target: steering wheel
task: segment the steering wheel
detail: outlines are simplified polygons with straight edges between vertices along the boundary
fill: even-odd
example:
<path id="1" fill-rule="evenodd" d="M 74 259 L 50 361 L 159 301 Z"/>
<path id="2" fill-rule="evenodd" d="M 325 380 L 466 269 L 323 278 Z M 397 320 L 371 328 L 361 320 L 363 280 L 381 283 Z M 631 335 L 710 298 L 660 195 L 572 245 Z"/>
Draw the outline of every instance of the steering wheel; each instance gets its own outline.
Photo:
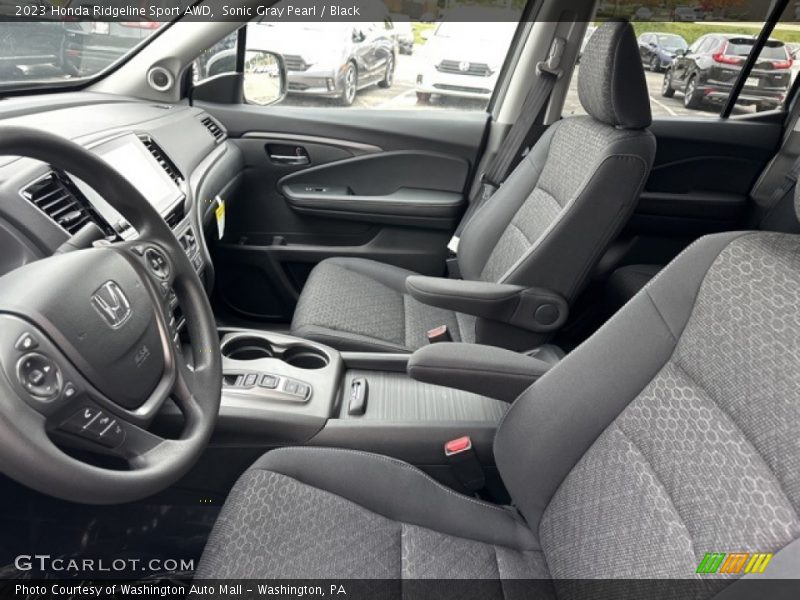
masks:
<path id="1" fill-rule="evenodd" d="M 199 277 L 166 222 L 130 182 L 98 157 L 76 143 L 43 131 L 22 127 L 0 127 L 0 154 L 38 159 L 83 180 L 112 205 L 140 233 L 137 240 L 59 254 L 21 267 L 0 278 L 0 470 L 21 483 L 46 494 L 81 503 L 110 504 L 136 500 L 166 488 L 189 470 L 206 446 L 218 414 L 222 382 L 221 355 L 214 317 Z M 183 431 L 177 439 L 167 439 L 147 430 L 166 399 L 172 399 L 184 415 Z M 179 349 L 172 311 L 176 297 L 184 315 L 191 344 L 192 366 L 188 367 Z M 110 457 L 105 462 L 81 459 L 82 451 Z"/>

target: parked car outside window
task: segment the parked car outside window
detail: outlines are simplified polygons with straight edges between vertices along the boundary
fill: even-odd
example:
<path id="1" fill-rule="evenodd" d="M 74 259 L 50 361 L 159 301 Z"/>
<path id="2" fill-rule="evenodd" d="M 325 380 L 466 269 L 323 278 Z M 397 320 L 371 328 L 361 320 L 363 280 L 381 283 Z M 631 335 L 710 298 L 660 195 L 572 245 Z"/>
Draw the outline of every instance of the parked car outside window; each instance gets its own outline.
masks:
<path id="1" fill-rule="evenodd" d="M 490 23 L 448 21 L 440 23 L 424 47 L 424 58 L 415 83 L 418 101 L 427 102 L 435 95 L 488 100 L 491 96 L 516 27 L 515 22 L 496 22 Z"/>
<path id="2" fill-rule="evenodd" d="M 676 55 L 685 51 L 689 47 L 686 41 L 681 35 L 661 33 L 650 33 L 639 36 L 639 47 L 643 65 L 653 72 L 659 72 L 669 67 Z"/>
<path id="3" fill-rule="evenodd" d="M 677 56 L 665 74 L 661 95 L 670 99 L 677 91 L 683 93 L 684 107 L 695 109 L 708 105 L 721 104 L 727 100 L 743 66 L 755 43 L 755 38 L 732 34 L 720 33 L 703 36 L 682 55 Z M 784 42 L 771 38 L 764 47 L 753 68 L 737 101 L 741 105 L 753 105 L 758 111 L 775 109 L 782 104 L 791 83 L 793 61 Z"/>

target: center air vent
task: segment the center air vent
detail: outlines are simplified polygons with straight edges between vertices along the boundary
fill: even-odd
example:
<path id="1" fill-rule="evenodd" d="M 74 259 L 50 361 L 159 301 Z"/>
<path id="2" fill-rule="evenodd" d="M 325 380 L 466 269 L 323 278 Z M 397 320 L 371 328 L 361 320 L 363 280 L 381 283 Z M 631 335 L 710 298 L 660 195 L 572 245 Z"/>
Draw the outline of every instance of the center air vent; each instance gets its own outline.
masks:
<path id="1" fill-rule="evenodd" d="M 224 130 L 219 123 L 216 122 L 212 117 L 208 116 L 201 121 L 208 131 L 213 135 L 217 142 L 221 142 L 225 138 L 226 134 Z"/>
<path id="2" fill-rule="evenodd" d="M 50 172 L 49 174 L 30 185 L 22 191 L 22 195 L 47 215 L 57 224 L 70 234 L 76 234 L 86 223 L 93 222 L 107 235 L 114 235 L 113 230 L 97 213 L 90 203 L 69 179 L 65 174 Z"/>
<path id="3" fill-rule="evenodd" d="M 179 188 L 183 180 L 183 176 L 177 167 L 155 141 L 148 136 L 140 136 L 140 139 L 147 149 L 156 160 L 162 168 Z"/>

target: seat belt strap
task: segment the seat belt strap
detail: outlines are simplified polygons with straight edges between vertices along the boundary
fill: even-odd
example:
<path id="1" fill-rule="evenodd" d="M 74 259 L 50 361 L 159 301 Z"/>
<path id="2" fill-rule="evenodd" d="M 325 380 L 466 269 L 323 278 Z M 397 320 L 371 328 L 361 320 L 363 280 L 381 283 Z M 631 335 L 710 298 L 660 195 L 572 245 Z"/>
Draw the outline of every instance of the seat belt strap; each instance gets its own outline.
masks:
<path id="1" fill-rule="evenodd" d="M 523 104 L 519 118 L 512 126 L 502 145 L 480 178 L 480 183 L 476 194 L 470 201 L 468 208 L 448 246 L 449 251 L 457 255 L 460 236 L 467 224 L 478 210 L 486 203 L 505 180 L 512 165 L 519 154 L 525 155 L 528 151 L 522 147 L 530 132 L 536 119 L 546 104 L 556 83 L 564 75 L 560 65 L 566 42 L 563 37 L 554 37 L 546 60 L 536 65 L 537 83 L 529 89 Z"/>
<path id="2" fill-rule="evenodd" d="M 777 205 L 792 188 L 796 183 L 800 174 L 800 155 L 795 161 L 789 171 L 785 174 L 781 183 L 774 189 L 770 198 L 769 205 L 771 208 Z"/>

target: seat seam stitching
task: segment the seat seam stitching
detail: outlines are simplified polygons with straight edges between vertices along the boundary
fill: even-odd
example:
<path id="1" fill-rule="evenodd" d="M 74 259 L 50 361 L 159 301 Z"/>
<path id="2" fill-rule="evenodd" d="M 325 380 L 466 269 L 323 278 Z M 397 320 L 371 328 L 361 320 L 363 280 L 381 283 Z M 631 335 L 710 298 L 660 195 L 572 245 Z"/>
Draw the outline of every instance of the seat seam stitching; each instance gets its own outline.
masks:
<path id="1" fill-rule="evenodd" d="M 660 308 L 653 297 L 649 289 L 646 286 L 644 289 L 646 296 L 649 300 L 659 318 L 662 322 L 673 341 L 677 343 L 679 339 L 675 334 L 667 321 Z"/>

